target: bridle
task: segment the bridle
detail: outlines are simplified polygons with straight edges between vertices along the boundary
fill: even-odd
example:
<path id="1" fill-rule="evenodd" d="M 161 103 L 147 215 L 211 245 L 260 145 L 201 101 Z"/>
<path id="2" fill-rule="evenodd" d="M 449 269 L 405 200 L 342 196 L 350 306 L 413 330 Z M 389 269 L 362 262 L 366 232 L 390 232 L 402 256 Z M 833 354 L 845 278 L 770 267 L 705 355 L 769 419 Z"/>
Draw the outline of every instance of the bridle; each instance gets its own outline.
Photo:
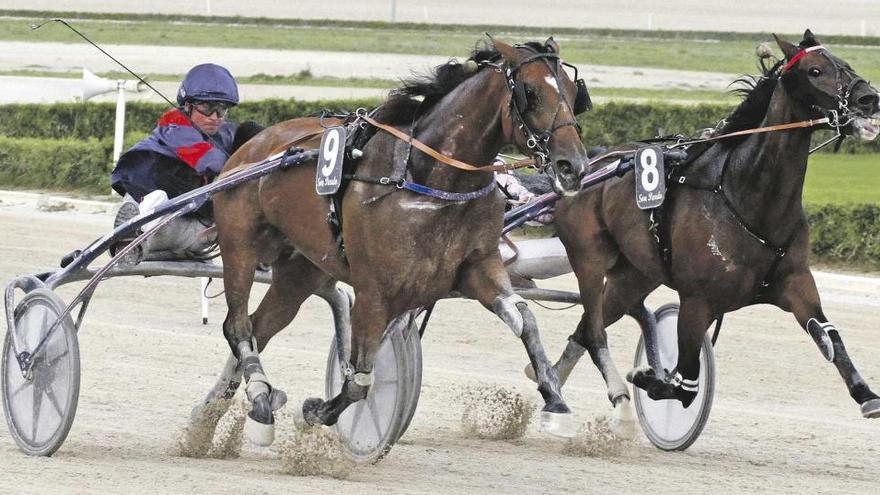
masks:
<path id="1" fill-rule="evenodd" d="M 837 109 L 822 108 L 814 104 L 810 105 L 812 109 L 828 117 L 828 125 L 835 129 L 838 135 L 834 139 L 841 135 L 840 129 L 848 125 L 857 117 L 861 116 L 861 113 L 850 108 L 850 97 L 854 88 L 861 82 L 869 84 L 868 81 L 858 75 L 849 67 L 837 61 L 822 44 L 802 49 L 789 59 L 780 71 L 780 78 L 801 59 L 809 53 L 816 52 L 826 58 L 835 70 L 835 74 L 837 98 Z M 849 83 L 844 87 L 843 80 L 844 74 L 849 76 Z"/>
<path id="2" fill-rule="evenodd" d="M 536 51 L 533 47 L 517 44 L 514 48 L 528 50 L 531 54 L 517 63 L 508 62 L 502 66 L 491 62 L 485 62 L 481 64 L 494 67 L 496 71 L 503 73 L 510 94 L 509 107 L 514 126 L 522 131 L 529 153 L 535 160 L 537 168 L 545 169 L 549 163 L 549 143 L 556 131 L 567 126 L 574 126 L 580 133 L 580 126 L 574 116 L 590 108 L 589 97 L 584 83 L 578 79 L 575 71 L 576 84 L 578 91 L 575 103 L 569 102 L 563 91 L 563 82 L 559 72 L 561 66 L 575 67 L 562 61 L 557 53 Z M 524 84 L 518 74 L 523 67 L 533 62 L 541 62 L 545 64 L 555 80 L 558 97 L 557 106 L 549 127 L 538 133 L 525 119 L 528 107 L 527 91 Z M 568 108 L 571 118 L 557 122 L 562 108 Z"/>
<path id="3" fill-rule="evenodd" d="M 835 129 L 837 135 L 810 150 L 811 153 L 834 141 L 842 138 L 841 128 L 847 125 L 860 114 L 849 108 L 849 98 L 854 87 L 861 82 L 867 82 L 848 67 L 838 63 L 822 45 L 802 49 L 788 60 L 779 73 L 780 78 L 798 61 L 810 52 L 818 51 L 829 60 L 836 70 L 836 80 L 838 105 L 836 109 L 829 109 L 810 104 L 811 108 L 826 117 L 816 120 L 810 120 L 741 131 L 675 145 L 715 141 L 735 136 L 778 131 L 797 128 L 810 128 L 824 123 Z M 769 289 L 775 273 L 799 231 L 795 228 L 782 244 L 774 244 L 768 237 L 758 232 L 739 212 L 723 186 L 725 175 L 734 154 L 729 152 L 723 164 L 717 181 L 714 185 L 708 186 L 689 182 L 686 175 L 672 172 L 669 177 L 675 183 L 688 186 L 692 188 L 711 192 L 718 195 L 741 228 L 751 237 L 773 253 L 774 258 L 759 284 L 754 300 L 761 301 Z M 652 210 L 650 229 L 654 234 L 661 250 L 661 255 L 665 262 L 667 276 L 670 277 L 669 262 L 669 250 L 661 241 L 658 229 L 659 221 L 655 221 Z M 850 76 L 849 84 L 844 88 L 841 77 L 845 74 Z"/>

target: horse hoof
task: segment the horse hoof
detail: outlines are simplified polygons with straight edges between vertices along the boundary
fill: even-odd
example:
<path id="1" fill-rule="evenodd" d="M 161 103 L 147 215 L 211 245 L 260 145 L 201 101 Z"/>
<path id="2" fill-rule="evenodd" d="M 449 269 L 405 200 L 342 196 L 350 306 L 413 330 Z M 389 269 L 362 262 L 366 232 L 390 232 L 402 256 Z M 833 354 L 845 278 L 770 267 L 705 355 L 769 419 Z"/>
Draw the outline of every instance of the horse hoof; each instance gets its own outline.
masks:
<path id="1" fill-rule="evenodd" d="M 324 402 L 322 399 L 316 398 L 308 398 L 303 402 L 301 406 L 295 409 L 293 415 L 293 420 L 297 429 L 304 430 L 312 427 L 321 423 L 319 416 L 317 415 L 318 409 Z"/>
<path id="2" fill-rule="evenodd" d="M 545 411 L 541 411 L 540 429 L 544 432 L 562 438 L 574 438 L 576 434 L 576 427 L 571 413 L 556 413 Z"/>
<path id="3" fill-rule="evenodd" d="M 531 380 L 532 382 L 537 383 L 537 377 L 534 368 L 531 363 L 530 363 L 525 366 L 524 371 L 525 374 L 527 378 Z"/>
<path id="4" fill-rule="evenodd" d="M 653 376 L 653 369 L 649 366 L 643 366 L 641 367 L 635 368 L 629 371 L 626 376 L 626 380 L 630 383 L 635 384 L 635 380 L 642 376 L 647 375 Z"/>
<path id="5" fill-rule="evenodd" d="M 636 433 L 636 422 L 633 412 L 633 408 L 629 399 L 625 397 L 621 397 L 616 403 L 613 412 L 611 428 L 613 433 L 618 437 L 627 440 L 631 440 L 635 439 Z"/>
<path id="6" fill-rule="evenodd" d="M 245 419 L 244 431 L 249 441 L 256 445 L 264 447 L 270 446 L 274 442 L 275 432 L 274 422 L 269 424 L 262 423 L 254 419 L 249 415 Z"/>
<path id="7" fill-rule="evenodd" d="M 277 388 L 273 388 L 270 394 L 270 406 L 272 411 L 276 411 L 280 409 L 286 405 L 288 398 L 285 392 Z"/>
<path id="8" fill-rule="evenodd" d="M 861 404 L 861 411 L 864 418 L 873 419 L 880 418 L 880 398 L 875 398 L 877 399 L 872 399 Z"/>

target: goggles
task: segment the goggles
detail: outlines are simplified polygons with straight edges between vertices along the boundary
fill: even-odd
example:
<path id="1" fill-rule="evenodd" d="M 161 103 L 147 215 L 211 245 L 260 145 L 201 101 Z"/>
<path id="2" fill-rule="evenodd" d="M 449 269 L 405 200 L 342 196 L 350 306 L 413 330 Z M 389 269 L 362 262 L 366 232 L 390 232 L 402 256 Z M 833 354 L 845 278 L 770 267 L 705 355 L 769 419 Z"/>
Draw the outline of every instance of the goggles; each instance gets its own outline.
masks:
<path id="1" fill-rule="evenodd" d="M 208 102 L 204 101 L 191 101 L 191 107 L 205 117 L 210 117 L 216 113 L 218 118 L 225 118 L 231 106 L 231 105 L 225 102 L 216 102 L 212 101 Z"/>

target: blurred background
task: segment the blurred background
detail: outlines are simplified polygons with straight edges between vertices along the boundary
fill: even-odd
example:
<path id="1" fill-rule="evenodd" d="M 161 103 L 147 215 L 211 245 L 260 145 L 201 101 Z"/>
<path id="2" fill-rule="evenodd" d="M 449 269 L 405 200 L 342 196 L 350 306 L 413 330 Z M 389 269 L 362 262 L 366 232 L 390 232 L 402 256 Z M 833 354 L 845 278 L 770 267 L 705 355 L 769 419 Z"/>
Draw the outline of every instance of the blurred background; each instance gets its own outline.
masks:
<path id="1" fill-rule="evenodd" d="M 183 75 L 193 65 L 211 61 L 228 67 L 240 83 L 243 104 L 230 115 L 235 120 L 254 119 L 266 125 L 329 108 L 348 110 L 375 105 L 403 79 L 425 73 L 449 59 L 463 60 L 490 34 L 508 42 L 541 41 L 552 35 L 560 44 L 563 59 L 578 66 L 596 104 L 595 111 L 580 117 L 587 145 L 609 145 L 671 132 L 692 135 L 727 115 L 741 98 L 729 92 L 743 74 L 759 75 L 755 48 L 764 42 L 779 57 L 771 32 L 798 43 L 807 27 L 836 55 L 847 61 L 867 80 L 880 80 L 880 2 L 871 0 L 807 0 L 714 2 L 693 0 L 587 0 L 504 1 L 416 0 L 302 1 L 162 0 L 147 2 L 69 0 L 4 0 L 0 7 L 0 145 L 8 151 L 0 160 L 0 186 L 70 188 L 85 191 L 106 191 L 106 172 L 112 161 L 116 91 L 84 95 L 84 69 L 107 81 L 135 79 L 107 57 L 61 24 L 50 23 L 35 31 L 32 24 L 60 16 L 172 98 Z M 880 184 L 874 169 L 880 146 L 846 141 L 841 154 L 819 153 L 811 159 L 804 198 L 808 204 L 880 204 Z M 143 137 L 168 104 L 153 91 L 125 92 L 125 148 Z M 55 158 L 44 166 L 54 170 L 77 170 L 77 174 L 57 172 L 53 183 L 45 183 L 45 175 L 21 174 L 21 162 L 47 163 L 47 146 Z"/>

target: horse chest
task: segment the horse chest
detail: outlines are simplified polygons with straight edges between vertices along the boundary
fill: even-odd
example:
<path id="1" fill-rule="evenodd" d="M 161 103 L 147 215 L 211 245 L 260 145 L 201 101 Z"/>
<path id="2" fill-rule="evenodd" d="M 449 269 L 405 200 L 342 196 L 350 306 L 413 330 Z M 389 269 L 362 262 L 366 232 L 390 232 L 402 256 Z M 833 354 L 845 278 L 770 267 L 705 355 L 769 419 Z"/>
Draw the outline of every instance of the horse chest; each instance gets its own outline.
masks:
<path id="1" fill-rule="evenodd" d="M 704 206 L 699 216 L 689 218 L 686 227 L 677 232 L 673 247 L 674 260 L 672 270 L 678 286 L 695 288 L 706 297 L 721 299 L 724 304 L 738 307 L 752 300 L 754 289 L 765 274 L 773 258 L 767 249 L 725 216 L 712 215 Z"/>

